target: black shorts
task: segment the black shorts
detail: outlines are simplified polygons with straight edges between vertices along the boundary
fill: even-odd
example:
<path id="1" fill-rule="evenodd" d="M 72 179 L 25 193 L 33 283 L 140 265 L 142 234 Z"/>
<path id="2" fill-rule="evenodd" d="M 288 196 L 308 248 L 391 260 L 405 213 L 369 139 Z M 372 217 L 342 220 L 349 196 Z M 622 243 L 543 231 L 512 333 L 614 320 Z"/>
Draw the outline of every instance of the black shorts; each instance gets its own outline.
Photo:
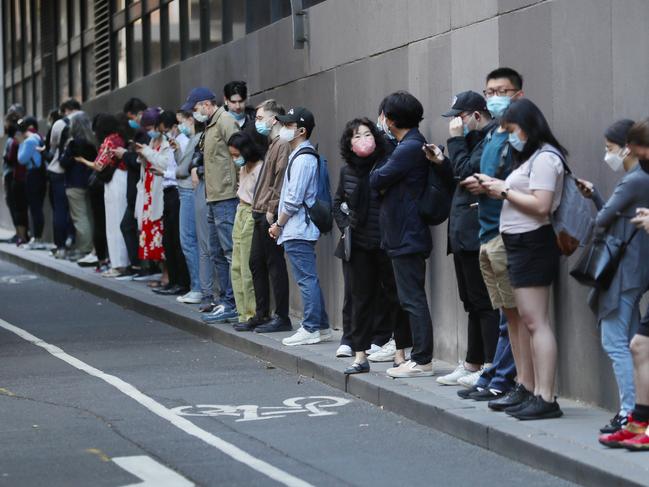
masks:
<path id="1" fill-rule="evenodd" d="M 536 230 L 519 234 L 501 234 L 505 245 L 507 255 L 509 276 L 513 288 L 538 287 L 550 286 L 559 273 L 559 266 L 560 251 L 556 242 L 556 236 L 551 225 L 546 225 Z"/>
<path id="2" fill-rule="evenodd" d="M 645 315 L 640 324 L 636 333 L 636 334 L 644 336 L 649 338 L 649 314 L 646 315 Z M 649 309 L 648 312 L 649 313 Z"/>

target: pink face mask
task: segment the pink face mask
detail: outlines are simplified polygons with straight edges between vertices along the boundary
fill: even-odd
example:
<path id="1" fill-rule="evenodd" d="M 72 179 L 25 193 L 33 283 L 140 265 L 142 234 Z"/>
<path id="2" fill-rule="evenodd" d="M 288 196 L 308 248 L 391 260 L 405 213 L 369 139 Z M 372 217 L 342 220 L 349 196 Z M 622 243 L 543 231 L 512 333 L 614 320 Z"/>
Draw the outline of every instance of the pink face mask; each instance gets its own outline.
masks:
<path id="1" fill-rule="evenodd" d="M 374 137 L 361 137 L 363 138 L 352 140 L 352 151 L 359 157 L 363 158 L 367 157 L 373 153 L 376 147 Z"/>

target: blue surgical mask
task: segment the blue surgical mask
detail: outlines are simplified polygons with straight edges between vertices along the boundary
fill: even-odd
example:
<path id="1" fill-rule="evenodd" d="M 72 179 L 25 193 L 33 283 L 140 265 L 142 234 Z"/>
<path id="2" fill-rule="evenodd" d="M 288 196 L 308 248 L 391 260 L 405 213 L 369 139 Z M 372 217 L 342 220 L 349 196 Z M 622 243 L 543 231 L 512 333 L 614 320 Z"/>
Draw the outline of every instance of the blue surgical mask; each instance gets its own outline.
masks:
<path id="1" fill-rule="evenodd" d="M 232 111 L 228 112 L 236 119 L 234 120 L 241 121 L 245 116 L 245 112 L 237 113 Z"/>
<path id="2" fill-rule="evenodd" d="M 470 131 L 467 125 L 463 125 L 463 135 L 466 137 L 469 133 Z"/>
<path id="3" fill-rule="evenodd" d="M 208 116 L 203 114 L 199 111 L 194 111 L 193 114 L 193 118 L 200 123 L 203 123 L 207 121 L 209 117 Z"/>
<path id="4" fill-rule="evenodd" d="M 140 129 L 140 125 L 137 121 L 130 119 L 128 121 L 129 126 L 133 129 L 136 130 Z"/>
<path id="5" fill-rule="evenodd" d="M 159 131 L 155 130 L 150 130 L 146 132 L 151 139 L 156 139 L 156 138 L 160 137 L 161 133 Z"/>
<path id="6" fill-rule="evenodd" d="M 495 96 L 497 95 L 487 98 L 487 108 L 493 117 L 496 118 L 501 117 L 504 112 L 509 106 L 511 102 L 511 98 L 507 96 Z"/>
<path id="7" fill-rule="evenodd" d="M 256 130 L 260 135 L 267 136 L 269 135 L 271 131 L 271 127 L 265 122 L 261 121 L 257 121 L 256 120 L 255 125 Z"/>
<path id="8" fill-rule="evenodd" d="M 390 130 L 386 122 L 384 121 L 382 125 L 383 132 L 384 132 L 387 137 L 391 140 L 395 140 L 397 138 L 396 137 Z"/>
<path id="9" fill-rule="evenodd" d="M 510 132 L 508 138 L 509 143 L 517 152 L 522 152 L 525 146 L 526 142 L 521 140 L 518 134 L 518 132 Z"/>
<path id="10" fill-rule="evenodd" d="M 178 126 L 179 132 L 188 137 L 191 137 L 192 133 L 190 128 L 183 124 L 182 124 Z"/>
<path id="11" fill-rule="evenodd" d="M 238 158 L 233 159 L 234 164 L 238 167 L 240 168 L 244 166 L 246 163 L 246 161 L 243 156 L 239 156 Z"/>

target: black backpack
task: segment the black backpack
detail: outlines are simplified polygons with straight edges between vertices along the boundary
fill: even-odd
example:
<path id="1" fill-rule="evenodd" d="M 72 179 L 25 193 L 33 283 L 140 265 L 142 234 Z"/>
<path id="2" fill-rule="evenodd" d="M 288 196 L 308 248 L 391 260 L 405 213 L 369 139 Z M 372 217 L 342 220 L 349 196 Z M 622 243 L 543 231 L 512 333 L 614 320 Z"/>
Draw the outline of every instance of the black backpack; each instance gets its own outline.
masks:
<path id="1" fill-rule="evenodd" d="M 450 214 L 452 197 L 453 193 L 452 182 L 445 181 L 440 175 L 434 163 L 429 162 L 428 172 L 426 185 L 422 194 L 418 202 L 418 207 L 419 215 L 426 224 L 430 226 L 435 226 L 440 224 L 447 220 Z"/>

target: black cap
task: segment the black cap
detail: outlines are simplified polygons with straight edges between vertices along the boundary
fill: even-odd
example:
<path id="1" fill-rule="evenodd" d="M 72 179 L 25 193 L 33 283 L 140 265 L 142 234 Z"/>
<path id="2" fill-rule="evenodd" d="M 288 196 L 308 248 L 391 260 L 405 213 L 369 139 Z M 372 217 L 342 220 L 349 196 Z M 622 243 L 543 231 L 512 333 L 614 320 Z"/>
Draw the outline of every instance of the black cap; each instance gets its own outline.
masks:
<path id="1" fill-rule="evenodd" d="M 483 96 L 473 91 L 467 91 L 457 94 L 453 99 L 451 109 L 442 115 L 444 117 L 455 117 L 464 112 L 476 112 L 474 111 L 487 112 L 487 107 L 486 102 Z"/>
<path id="2" fill-rule="evenodd" d="M 617 121 L 607 128 L 604 135 L 606 139 L 622 147 L 626 145 L 626 138 L 629 131 L 634 124 L 634 121 L 629 119 L 623 119 Z"/>
<path id="3" fill-rule="evenodd" d="M 279 115 L 275 118 L 280 122 L 284 124 L 289 123 L 296 123 L 298 127 L 302 127 L 306 128 L 309 133 L 312 131 L 315 126 L 314 116 L 309 110 L 303 107 L 295 107 L 297 108 L 292 108 L 284 115 Z"/>

